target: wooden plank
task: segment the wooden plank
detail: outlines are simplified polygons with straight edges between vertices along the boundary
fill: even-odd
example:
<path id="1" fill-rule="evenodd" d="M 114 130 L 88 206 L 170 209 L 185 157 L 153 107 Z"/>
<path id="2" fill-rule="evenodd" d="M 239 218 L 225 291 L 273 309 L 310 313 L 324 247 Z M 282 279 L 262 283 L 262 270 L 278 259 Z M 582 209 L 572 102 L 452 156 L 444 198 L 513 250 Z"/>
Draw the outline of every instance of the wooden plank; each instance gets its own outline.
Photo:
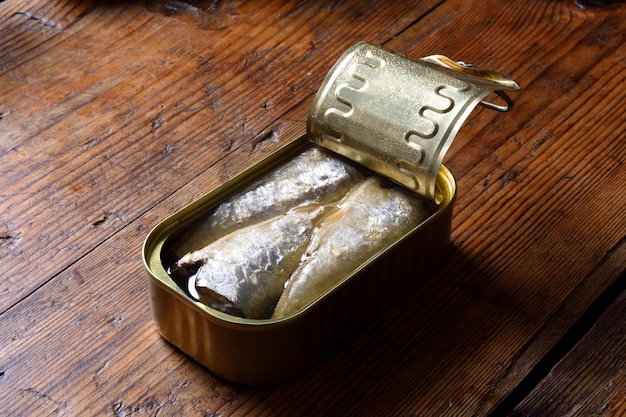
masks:
<path id="1" fill-rule="evenodd" d="M 621 295 L 614 293 L 612 298 L 617 298 L 579 344 L 559 362 L 532 392 L 510 415 L 511 417 L 556 415 L 565 416 L 573 415 L 622 416 L 626 414 L 626 371 L 624 357 L 626 350 L 626 292 L 623 291 L 626 286 L 626 276 L 622 276 Z"/>
<path id="2" fill-rule="evenodd" d="M 440 52 L 484 66 L 490 56 L 506 64 L 501 69 L 520 81 L 525 90 L 516 97 L 516 111 L 503 116 L 479 110 L 464 128 L 447 161 L 459 179 L 460 190 L 453 230 L 454 249 L 441 273 L 431 279 L 405 304 L 388 312 L 347 348 L 289 385 L 260 389 L 234 386 L 217 379 L 160 339 L 151 323 L 144 276 L 139 259 L 139 247 L 148 229 L 173 211 L 258 157 L 248 154 L 252 145 L 247 141 L 195 176 L 184 173 L 187 182 L 153 207 L 127 219 L 128 224 L 78 260 L 0 316 L 0 397 L 7 413 L 28 415 L 38 409 L 58 414 L 299 415 L 490 415 L 600 296 L 614 284 L 626 266 L 625 223 L 626 197 L 615 190 L 626 181 L 623 106 L 626 7 L 620 5 L 609 12 L 596 9 L 585 12 L 567 2 L 515 2 L 515 6 L 501 8 L 500 1 L 472 3 L 449 0 L 390 43 L 417 55 L 441 44 Z M 491 49 L 469 41 L 485 35 L 479 21 L 492 15 L 491 30 L 514 44 L 484 41 Z M 298 123 L 291 123 L 282 134 L 285 141 L 293 139 Z M 304 104 L 288 120 L 302 120 Z M 165 157 L 158 166 L 172 167 Z M 322 55 L 331 57 L 330 47 Z"/>
<path id="3" fill-rule="evenodd" d="M 241 2 L 198 7 L 178 2 L 111 4 L 58 1 L 53 3 L 13 1 L 0 3 L 0 22 L 5 28 L 0 33 L 0 80 L 4 97 L 0 107 L 0 166 L 5 179 L 0 196 L 0 230 L 3 234 L 0 298 L 0 312 L 34 290 L 211 165 L 217 164 L 227 154 L 242 149 L 248 161 L 221 172 L 222 181 L 263 156 L 253 154 L 270 129 L 280 133 L 285 123 L 275 119 L 314 94 L 326 72 L 339 53 L 359 39 L 384 42 L 421 16 L 435 1 L 379 7 L 375 4 L 363 8 L 354 2 L 341 4 L 268 2 L 263 8 Z"/>

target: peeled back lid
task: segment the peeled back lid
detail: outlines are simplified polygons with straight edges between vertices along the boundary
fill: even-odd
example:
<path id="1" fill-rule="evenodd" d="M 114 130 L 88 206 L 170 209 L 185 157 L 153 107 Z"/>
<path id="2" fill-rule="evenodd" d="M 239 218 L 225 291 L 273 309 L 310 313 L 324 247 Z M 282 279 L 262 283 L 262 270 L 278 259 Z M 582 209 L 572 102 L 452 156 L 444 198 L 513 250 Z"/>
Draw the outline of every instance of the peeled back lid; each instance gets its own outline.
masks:
<path id="1" fill-rule="evenodd" d="M 435 197 L 435 182 L 443 157 L 464 121 L 477 104 L 499 111 L 508 111 L 512 102 L 504 91 L 520 89 L 516 83 L 504 75 L 494 71 L 484 70 L 438 55 L 416 60 L 379 46 L 361 41 L 346 51 L 329 72 L 316 95 L 309 113 L 307 128 L 310 139 L 319 145 L 349 158 L 360 164 L 433 201 Z M 502 105 L 481 101 L 489 94 L 495 92 L 506 103 Z"/>

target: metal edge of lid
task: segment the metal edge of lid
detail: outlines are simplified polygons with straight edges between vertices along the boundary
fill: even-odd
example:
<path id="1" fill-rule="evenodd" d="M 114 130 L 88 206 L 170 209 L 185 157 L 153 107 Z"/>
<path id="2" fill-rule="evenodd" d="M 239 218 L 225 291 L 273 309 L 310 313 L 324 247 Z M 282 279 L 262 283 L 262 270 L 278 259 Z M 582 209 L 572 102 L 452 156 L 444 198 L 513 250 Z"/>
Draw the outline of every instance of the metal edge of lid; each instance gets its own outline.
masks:
<path id="1" fill-rule="evenodd" d="M 389 49 L 364 42 L 359 42 L 347 50 L 332 67 L 318 91 L 311 106 L 307 122 L 307 131 L 311 141 L 346 157 L 433 201 L 435 200 L 435 180 L 444 156 L 462 125 L 477 104 L 498 111 L 508 111 L 512 103 L 504 91 L 520 89 L 515 82 L 499 72 L 481 69 L 440 55 L 435 55 L 421 59 L 414 59 Z M 493 91 L 504 100 L 504 105 L 482 101 Z"/>

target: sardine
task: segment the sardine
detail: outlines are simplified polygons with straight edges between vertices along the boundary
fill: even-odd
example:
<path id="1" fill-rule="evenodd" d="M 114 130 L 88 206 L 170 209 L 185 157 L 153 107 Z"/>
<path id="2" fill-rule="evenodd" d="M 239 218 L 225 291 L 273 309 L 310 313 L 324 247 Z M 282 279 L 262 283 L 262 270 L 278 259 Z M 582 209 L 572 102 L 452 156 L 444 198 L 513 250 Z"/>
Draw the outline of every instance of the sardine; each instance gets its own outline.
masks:
<path id="1" fill-rule="evenodd" d="M 300 264 L 290 278 L 273 314 L 273 318 L 283 317 L 299 310 L 317 298 L 375 254 L 399 239 L 427 218 L 433 212 L 433 207 L 420 197 L 412 195 L 383 181 L 378 177 L 371 177 L 353 188 L 337 205 L 337 210 L 325 217 L 313 234 Z"/>
<path id="2" fill-rule="evenodd" d="M 176 263 L 173 273 L 178 274 L 185 270 L 192 271 L 197 268 L 195 275 L 195 286 L 201 302 L 215 309 L 237 316 L 255 319 L 269 318 L 283 290 L 285 282 L 291 273 L 297 266 L 309 240 L 311 233 L 326 209 L 322 206 L 311 205 L 297 208 L 287 213 L 241 229 L 227 235 L 204 248 L 186 255 Z"/>
<path id="3" fill-rule="evenodd" d="M 353 166 L 317 147 L 313 147 L 306 150 L 276 170 L 250 185 L 218 205 L 210 215 L 197 222 L 172 246 L 173 253 L 179 257 L 198 249 L 236 230 L 280 215 L 297 206 L 312 203 L 323 204 L 336 201 L 343 197 L 347 191 L 363 178 L 363 174 Z"/>

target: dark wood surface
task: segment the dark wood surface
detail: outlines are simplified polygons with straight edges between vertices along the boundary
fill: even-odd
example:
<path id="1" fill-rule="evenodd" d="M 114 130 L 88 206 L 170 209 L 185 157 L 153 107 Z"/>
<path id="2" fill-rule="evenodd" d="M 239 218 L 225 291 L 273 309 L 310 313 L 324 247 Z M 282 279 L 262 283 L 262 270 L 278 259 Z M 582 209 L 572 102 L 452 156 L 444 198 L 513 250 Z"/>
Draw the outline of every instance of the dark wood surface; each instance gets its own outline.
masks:
<path id="1" fill-rule="evenodd" d="M 0 3 L 0 285 L 0 416 L 56 415 L 343 416 L 626 416 L 626 341 L 624 289 L 626 285 L 626 3 L 618 1 L 498 1 L 430 0 L 410 2 L 313 1 L 303 2 L 135 1 L 125 2 L 6 0 Z M 255 389 L 223 382 L 158 336 L 151 317 L 140 245 L 158 222 L 304 133 L 307 109 L 330 66 L 349 46 L 362 39 L 419 57 L 438 53 L 507 74 L 521 85 L 512 112 L 500 114 L 479 108 L 472 113 L 444 160 L 460 187 L 452 229 L 453 248 L 439 274 L 423 278 L 423 285 L 408 301 L 389 310 L 347 346 L 292 383 Z"/>

